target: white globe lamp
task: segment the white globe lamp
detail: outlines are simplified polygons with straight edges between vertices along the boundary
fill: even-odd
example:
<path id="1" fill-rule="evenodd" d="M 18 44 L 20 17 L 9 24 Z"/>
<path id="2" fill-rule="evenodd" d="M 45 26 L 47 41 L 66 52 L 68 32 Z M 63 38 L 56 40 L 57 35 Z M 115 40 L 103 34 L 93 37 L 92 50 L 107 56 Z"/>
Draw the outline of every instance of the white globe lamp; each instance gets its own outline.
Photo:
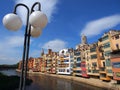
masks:
<path id="1" fill-rule="evenodd" d="M 35 27 L 40 27 L 41 29 L 45 27 L 46 26 L 48 21 L 47 17 L 43 12 L 39 11 L 35 11 L 30 15 L 29 22 L 30 24 Z"/>
<path id="2" fill-rule="evenodd" d="M 31 26 L 31 36 L 35 38 L 40 36 L 42 32 L 42 29 L 39 27 L 35 27 Z"/>
<path id="3" fill-rule="evenodd" d="M 3 25 L 9 30 L 16 31 L 20 29 L 22 25 L 22 21 L 19 16 L 13 13 L 11 13 L 6 15 L 5 15 L 3 19 Z"/>

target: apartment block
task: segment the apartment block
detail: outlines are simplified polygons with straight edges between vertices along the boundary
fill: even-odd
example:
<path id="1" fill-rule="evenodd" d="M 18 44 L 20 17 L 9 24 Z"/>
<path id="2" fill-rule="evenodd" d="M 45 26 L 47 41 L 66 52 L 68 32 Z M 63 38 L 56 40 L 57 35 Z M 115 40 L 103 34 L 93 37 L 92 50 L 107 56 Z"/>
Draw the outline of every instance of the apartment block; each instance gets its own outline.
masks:
<path id="1" fill-rule="evenodd" d="M 112 51 L 110 55 L 112 68 L 113 75 L 113 79 L 117 81 L 117 83 L 120 83 L 120 32 L 115 32 L 117 33 L 113 33 L 111 37 L 112 47 Z"/>
<path id="2" fill-rule="evenodd" d="M 57 63 L 57 74 L 61 74 L 72 75 L 73 71 L 72 68 L 73 70 L 73 63 L 74 65 L 73 58 L 73 54 L 71 49 L 63 49 L 59 51 L 59 57 Z"/>
<path id="3" fill-rule="evenodd" d="M 97 51 L 97 47 L 98 47 L 97 43 L 92 43 L 94 44 L 89 44 L 89 48 L 87 53 L 89 54 L 88 59 L 86 61 L 90 63 L 88 63 L 89 69 L 88 75 L 92 77 L 99 77 L 99 65 L 97 55 L 98 55 Z"/>
<path id="4" fill-rule="evenodd" d="M 73 71 L 73 75 L 76 76 L 82 76 L 81 63 L 81 53 L 79 49 L 75 49 L 73 53 L 74 53 L 74 60 Z"/>

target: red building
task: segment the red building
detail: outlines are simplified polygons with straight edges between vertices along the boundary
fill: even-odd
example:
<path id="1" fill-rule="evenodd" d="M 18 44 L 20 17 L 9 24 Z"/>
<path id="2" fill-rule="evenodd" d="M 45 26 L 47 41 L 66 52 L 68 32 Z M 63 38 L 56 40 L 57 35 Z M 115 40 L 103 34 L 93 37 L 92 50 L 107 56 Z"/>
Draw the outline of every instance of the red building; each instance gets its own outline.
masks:
<path id="1" fill-rule="evenodd" d="M 89 77 L 87 73 L 86 64 L 86 63 L 87 62 L 83 61 L 82 60 L 81 65 L 82 77 Z"/>

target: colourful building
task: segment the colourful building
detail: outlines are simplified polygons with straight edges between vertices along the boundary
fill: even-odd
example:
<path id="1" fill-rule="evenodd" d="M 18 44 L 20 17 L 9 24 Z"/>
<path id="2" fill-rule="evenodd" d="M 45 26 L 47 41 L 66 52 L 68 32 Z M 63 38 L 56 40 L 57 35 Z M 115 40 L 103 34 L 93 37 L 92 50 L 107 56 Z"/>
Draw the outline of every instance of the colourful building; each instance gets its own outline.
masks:
<path id="1" fill-rule="evenodd" d="M 119 84 L 120 82 L 120 50 L 116 50 L 116 51 L 111 52 L 111 61 L 113 74 L 113 79 L 117 81 Z"/>
<path id="2" fill-rule="evenodd" d="M 76 48 L 77 51 L 74 52 L 74 66 L 77 66 L 73 68 L 74 72 L 73 76 L 74 75 L 78 75 L 84 77 L 89 77 L 87 71 L 87 61 L 86 61 L 88 57 L 88 54 L 85 53 L 88 51 L 89 45 L 87 43 L 87 37 L 84 35 L 82 35 L 81 40 L 81 44 L 77 45 Z"/>
<path id="3" fill-rule="evenodd" d="M 56 71 L 57 67 L 57 53 L 52 51 L 52 49 L 48 49 L 48 53 L 46 54 L 42 54 L 42 60 L 43 58 L 42 63 L 41 67 L 42 66 L 41 68 L 43 69 L 41 71 L 43 72 L 55 74 L 57 70 Z"/>
<path id="4" fill-rule="evenodd" d="M 57 66 L 58 54 L 57 52 L 53 52 L 52 55 L 52 62 L 51 73 L 56 74 L 57 70 Z"/>
<path id="5" fill-rule="evenodd" d="M 28 70 L 31 71 L 33 70 L 33 66 L 34 58 L 32 57 L 31 56 L 28 60 Z"/>
<path id="6" fill-rule="evenodd" d="M 79 45 L 79 48 L 81 52 L 81 65 L 82 77 L 89 77 L 88 72 L 87 68 L 88 69 L 87 63 L 88 64 L 87 62 L 88 58 L 87 60 L 88 56 L 88 53 L 87 52 L 89 48 L 89 45 L 87 44 L 83 44 Z"/>
<path id="7" fill-rule="evenodd" d="M 94 44 L 90 44 L 88 50 L 87 54 L 88 54 L 86 62 L 88 62 L 87 65 L 87 67 L 89 67 L 88 71 L 88 75 L 92 77 L 99 77 L 99 67 L 97 55 L 97 43 L 92 43 Z"/>
<path id="8" fill-rule="evenodd" d="M 100 79 L 102 80 L 106 80 L 110 81 L 112 79 L 113 75 L 111 62 L 110 58 L 110 54 L 116 47 L 116 45 L 118 49 L 119 48 L 118 43 L 120 42 L 116 41 L 113 41 L 114 36 L 113 38 L 113 36 L 118 34 L 119 32 L 120 31 L 111 30 L 107 33 L 103 33 L 105 34 L 98 40 L 98 46 L 99 54 L 98 52 L 99 56 L 99 60 L 100 62 L 101 60 L 101 64 L 99 61 L 100 68 Z"/>
<path id="9" fill-rule="evenodd" d="M 113 77 L 114 80 L 117 80 L 118 83 L 120 83 L 120 32 L 116 32 L 118 33 L 114 33 L 112 36 L 111 41 L 113 45 L 112 46 L 112 51 L 110 55 L 112 67 Z"/>

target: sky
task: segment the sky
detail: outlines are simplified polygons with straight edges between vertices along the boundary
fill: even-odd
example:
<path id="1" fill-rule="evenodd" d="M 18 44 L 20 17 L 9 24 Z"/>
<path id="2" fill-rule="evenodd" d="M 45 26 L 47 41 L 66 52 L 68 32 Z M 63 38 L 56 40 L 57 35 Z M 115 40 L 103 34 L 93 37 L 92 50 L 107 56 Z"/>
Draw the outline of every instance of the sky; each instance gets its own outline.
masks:
<path id="1" fill-rule="evenodd" d="M 51 49 L 56 52 L 57 52 L 62 49 L 67 48 L 75 48 L 76 46 L 77 45 L 81 43 L 81 35 L 83 34 L 87 36 L 88 42 L 89 43 L 93 43 L 97 41 L 103 34 L 105 32 L 107 32 L 112 29 L 115 30 L 120 30 L 120 0 L 0 0 L 0 64 L 14 64 L 18 62 L 22 59 L 23 46 L 24 34 L 26 23 L 25 23 L 27 15 L 26 14 L 26 8 L 22 7 L 18 7 L 17 9 L 17 13 L 20 17 L 21 18 L 23 23 L 21 28 L 17 31 L 14 32 L 6 29 L 2 24 L 2 20 L 5 15 L 9 13 L 12 13 L 14 9 L 14 6 L 19 3 L 23 3 L 27 5 L 30 9 L 35 2 L 40 2 L 41 4 L 41 11 L 47 15 L 48 21 L 47 26 L 42 30 L 42 34 L 37 38 L 35 38 L 31 37 L 30 48 L 30 52 L 29 57 L 40 57 L 40 55 L 42 48 L 47 52 L 47 49 Z M 37 8 L 37 7 L 38 6 L 34 7 Z"/>

